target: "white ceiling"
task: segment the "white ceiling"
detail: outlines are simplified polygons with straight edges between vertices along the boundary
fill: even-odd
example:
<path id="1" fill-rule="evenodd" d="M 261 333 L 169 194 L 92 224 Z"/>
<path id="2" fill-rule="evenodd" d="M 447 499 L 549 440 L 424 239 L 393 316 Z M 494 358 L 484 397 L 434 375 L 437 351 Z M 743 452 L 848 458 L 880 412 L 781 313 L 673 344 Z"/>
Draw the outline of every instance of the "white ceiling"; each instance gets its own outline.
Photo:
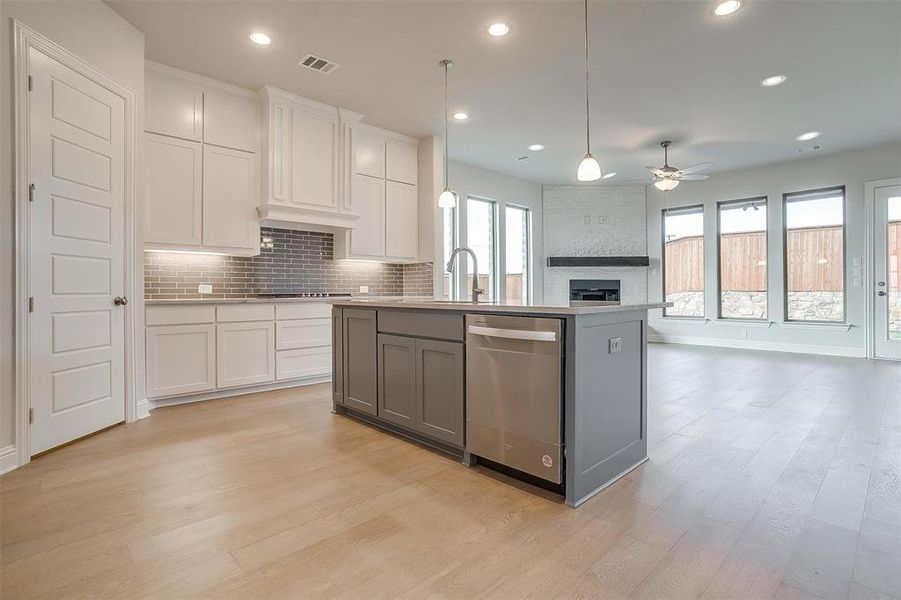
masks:
<path id="1" fill-rule="evenodd" d="M 457 62 L 450 79 L 451 111 L 462 108 L 472 115 L 466 123 L 451 123 L 451 158 L 542 183 L 575 184 L 575 169 L 584 151 L 582 3 L 564 0 L 511 2 L 413 1 L 318 2 L 109 0 L 107 4 L 146 34 L 148 59 L 253 89 L 268 84 L 366 114 L 365 122 L 418 137 L 442 131 L 442 73 L 437 61 L 447 56 Z M 591 2 L 593 152 L 606 172 L 617 171 L 609 184 L 646 176 L 644 165 L 663 164 L 658 141 L 672 138 L 671 163 L 679 167 L 712 160 L 714 172 L 798 158 L 797 148 L 817 143 L 828 153 L 901 139 L 901 2 L 833 1 L 746 1 L 742 9 L 725 19 L 712 16 L 713 2 L 628 0 Z M 308 51 L 341 64 L 338 70 L 326 76 L 296 65 Z M 514 30 L 506 38 L 489 38 L 484 28 L 495 19 L 509 22 Z M 255 46 L 246 38 L 251 30 L 265 31 L 274 38 L 271 47 Z M 787 74 L 787 83 L 767 90 L 758 84 L 765 76 Z M 524 163 L 514 160 L 533 142 L 547 145 Z M 823 133 L 815 142 L 797 143 L 795 136 L 814 129 Z"/>

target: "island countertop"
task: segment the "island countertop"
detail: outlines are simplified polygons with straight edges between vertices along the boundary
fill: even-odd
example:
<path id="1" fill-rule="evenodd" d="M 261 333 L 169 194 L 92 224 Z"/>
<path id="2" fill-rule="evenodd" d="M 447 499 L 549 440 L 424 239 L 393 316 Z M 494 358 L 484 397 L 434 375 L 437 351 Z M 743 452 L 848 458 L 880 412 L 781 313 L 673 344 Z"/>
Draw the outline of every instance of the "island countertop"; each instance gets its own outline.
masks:
<path id="1" fill-rule="evenodd" d="M 394 308 L 447 311 L 474 313 L 557 315 L 561 316 L 612 313 L 663 308 L 672 306 L 672 303 L 613 304 L 585 305 L 553 304 L 510 304 L 491 302 L 452 301 L 436 299 L 410 298 L 358 298 L 337 300 L 332 303 L 337 307 L 358 308 L 366 307 L 379 308 Z"/>

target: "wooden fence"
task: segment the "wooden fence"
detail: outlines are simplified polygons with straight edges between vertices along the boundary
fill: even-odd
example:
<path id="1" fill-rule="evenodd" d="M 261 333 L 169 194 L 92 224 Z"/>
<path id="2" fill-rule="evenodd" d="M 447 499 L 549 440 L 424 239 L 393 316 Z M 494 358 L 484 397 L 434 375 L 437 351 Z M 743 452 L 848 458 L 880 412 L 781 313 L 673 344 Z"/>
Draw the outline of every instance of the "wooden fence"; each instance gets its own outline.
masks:
<path id="1" fill-rule="evenodd" d="M 789 230 L 787 242 L 788 262 L 788 291 L 843 291 L 843 255 L 842 232 L 841 227 L 817 227 Z M 757 291 L 766 290 L 766 236 L 764 232 L 723 234 L 720 245 L 720 264 L 725 266 L 721 274 L 722 290 Z M 703 236 L 692 236 L 669 241 L 665 246 L 666 293 L 670 293 L 704 290 Z M 889 226 L 889 279 L 893 290 L 899 287 L 898 265 L 901 252 L 901 222 L 891 222 Z"/>

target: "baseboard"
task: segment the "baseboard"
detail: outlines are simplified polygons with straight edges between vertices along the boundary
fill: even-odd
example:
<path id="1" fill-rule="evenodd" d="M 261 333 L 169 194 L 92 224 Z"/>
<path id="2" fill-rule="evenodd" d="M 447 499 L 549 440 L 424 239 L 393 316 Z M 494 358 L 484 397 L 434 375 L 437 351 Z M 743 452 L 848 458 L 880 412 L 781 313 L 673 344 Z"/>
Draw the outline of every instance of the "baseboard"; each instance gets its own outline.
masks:
<path id="1" fill-rule="evenodd" d="M 191 395 L 147 400 L 148 412 L 156 408 L 231 397 L 240 395 L 298 387 L 331 382 L 331 375 L 325 375 L 306 379 L 286 381 L 252 386 L 240 387 L 218 390 Z"/>
<path id="2" fill-rule="evenodd" d="M 10 445 L 0 449 L 0 475 L 4 474 L 13 470 L 19 466 L 17 449 L 15 445 Z"/>
<path id="3" fill-rule="evenodd" d="M 136 412 L 135 419 L 140 420 L 150 416 L 150 403 L 146 398 L 142 401 L 137 403 L 136 408 Z"/>
<path id="4" fill-rule="evenodd" d="M 793 344 L 755 341 L 686 336 L 654 335 L 648 335 L 648 342 L 740 349 L 820 355 L 861 358 L 867 358 L 866 350 L 861 348 L 804 344 Z"/>

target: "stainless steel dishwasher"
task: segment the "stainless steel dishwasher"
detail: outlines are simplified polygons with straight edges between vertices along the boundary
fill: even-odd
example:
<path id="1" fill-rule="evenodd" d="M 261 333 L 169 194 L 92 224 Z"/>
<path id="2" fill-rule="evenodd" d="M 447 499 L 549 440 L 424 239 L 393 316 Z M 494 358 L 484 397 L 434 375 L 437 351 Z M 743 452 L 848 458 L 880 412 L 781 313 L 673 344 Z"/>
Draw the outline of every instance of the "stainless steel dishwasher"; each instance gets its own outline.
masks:
<path id="1" fill-rule="evenodd" d="M 561 381 L 562 355 L 562 322 L 558 319 L 480 315 L 466 315 L 466 450 L 470 453 L 558 484 L 562 482 Z"/>

